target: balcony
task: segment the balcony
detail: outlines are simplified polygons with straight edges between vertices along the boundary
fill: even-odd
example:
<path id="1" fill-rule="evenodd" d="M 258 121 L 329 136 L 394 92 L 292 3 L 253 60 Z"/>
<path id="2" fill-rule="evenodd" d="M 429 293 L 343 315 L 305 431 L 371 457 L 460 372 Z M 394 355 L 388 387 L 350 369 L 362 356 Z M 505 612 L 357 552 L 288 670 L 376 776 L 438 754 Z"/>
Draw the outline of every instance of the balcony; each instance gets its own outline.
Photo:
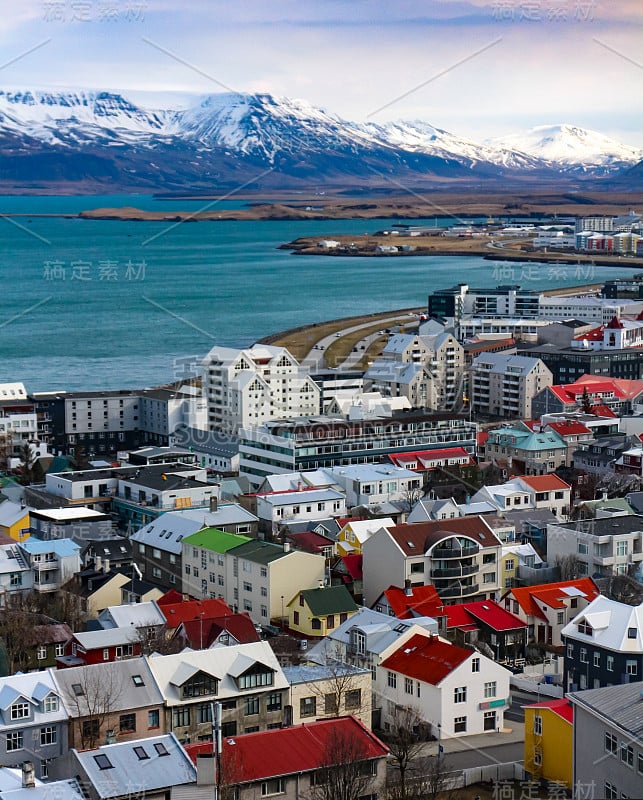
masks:
<path id="1" fill-rule="evenodd" d="M 433 568 L 430 573 L 430 577 L 433 579 L 456 578 L 469 576 L 478 572 L 480 567 L 476 564 L 472 565 L 463 565 L 446 568 Z"/>
<path id="2" fill-rule="evenodd" d="M 441 599 L 448 599 L 462 597 L 468 597 L 477 594 L 479 590 L 479 586 L 477 583 L 463 586 L 457 585 L 447 587 L 443 589 L 436 586 L 436 589 Z"/>
<path id="3" fill-rule="evenodd" d="M 475 556 L 479 551 L 479 547 L 476 543 L 458 548 L 444 547 L 439 546 L 434 547 L 430 554 L 433 559 L 458 559 Z"/>

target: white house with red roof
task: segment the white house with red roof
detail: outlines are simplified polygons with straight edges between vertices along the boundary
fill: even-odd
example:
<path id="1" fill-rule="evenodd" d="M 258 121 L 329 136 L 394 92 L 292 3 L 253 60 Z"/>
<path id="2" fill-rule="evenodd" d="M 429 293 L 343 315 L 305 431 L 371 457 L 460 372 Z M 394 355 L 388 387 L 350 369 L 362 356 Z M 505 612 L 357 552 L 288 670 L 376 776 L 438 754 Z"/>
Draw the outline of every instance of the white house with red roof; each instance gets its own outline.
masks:
<path id="1" fill-rule="evenodd" d="M 605 406 L 616 414 L 631 413 L 635 405 L 643 403 L 643 380 L 629 380 L 586 374 L 570 384 L 549 386 L 543 389 L 534 396 L 532 402 L 532 417 L 541 418 L 543 414 L 561 412 L 575 411 L 583 408 L 583 404 L 587 401 L 593 406 Z"/>
<path id="2" fill-rule="evenodd" d="M 375 699 L 381 710 L 381 720 L 385 731 L 394 723 L 397 707 L 410 707 L 429 726 L 433 735 L 442 739 L 467 735 L 496 732 L 504 727 L 504 713 L 509 704 L 511 672 L 477 651 L 456 646 L 436 636 L 416 634 L 386 657 L 378 669 L 375 684 Z"/>
<path id="3" fill-rule="evenodd" d="M 555 474 L 545 474 L 530 476 L 518 476 L 500 485 L 483 486 L 472 498 L 472 503 L 483 502 L 490 503 L 500 512 L 530 509 L 544 509 L 552 511 L 557 517 L 567 517 L 571 504 L 571 486 Z"/>
<path id="4" fill-rule="evenodd" d="M 514 587 L 503 595 L 502 599 L 505 609 L 511 612 L 527 622 L 529 640 L 557 648 L 562 647 L 563 643 L 561 633 L 563 628 L 600 593 L 592 578 L 583 578 L 574 580 L 523 587 Z"/>
<path id="5" fill-rule="evenodd" d="M 620 350 L 632 347 L 643 347 L 643 312 L 635 319 L 620 319 L 615 316 L 606 324 L 593 329 L 572 339 L 571 348 L 586 350 Z"/>

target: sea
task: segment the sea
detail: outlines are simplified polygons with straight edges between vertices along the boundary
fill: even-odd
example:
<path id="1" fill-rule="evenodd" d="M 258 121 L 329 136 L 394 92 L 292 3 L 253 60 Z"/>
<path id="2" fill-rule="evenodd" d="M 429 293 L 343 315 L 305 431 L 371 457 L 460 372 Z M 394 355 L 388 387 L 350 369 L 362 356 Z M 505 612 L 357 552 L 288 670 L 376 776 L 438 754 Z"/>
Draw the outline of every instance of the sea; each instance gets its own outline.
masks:
<path id="1" fill-rule="evenodd" d="M 187 211 L 240 208 L 245 201 L 165 200 L 146 195 L 108 196 L 0 196 L 0 382 L 23 381 L 29 392 L 143 388 L 189 376 L 213 345 L 244 347 L 267 335 L 306 324 L 372 312 L 425 306 L 430 292 L 462 282 L 485 287 L 511 283 L 539 289 L 593 282 L 617 275 L 614 269 L 585 266 L 513 264 L 474 257 L 352 257 L 296 256 L 278 246 L 301 236 L 374 233 L 400 220 L 151 222 L 88 220 L 43 214 L 74 214 L 87 209 L 130 206 L 144 210 Z M 427 218 L 403 223 L 446 225 L 450 221 Z"/>

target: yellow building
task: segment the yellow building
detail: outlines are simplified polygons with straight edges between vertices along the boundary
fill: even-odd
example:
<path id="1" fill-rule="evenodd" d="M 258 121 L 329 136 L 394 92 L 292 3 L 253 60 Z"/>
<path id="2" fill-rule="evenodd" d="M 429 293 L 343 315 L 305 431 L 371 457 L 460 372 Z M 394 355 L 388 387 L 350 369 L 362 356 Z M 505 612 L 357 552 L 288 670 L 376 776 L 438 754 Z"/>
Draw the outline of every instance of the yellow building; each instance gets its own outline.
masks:
<path id="1" fill-rule="evenodd" d="M 19 504 L 6 499 L 4 502 L 0 503 L 0 534 L 3 534 L 18 542 L 22 542 L 28 538 L 30 534 L 29 529 L 30 525 L 29 516 L 29 510 L 24 508 Z"/>
<path id="2" fill-rule="evenodd" d="M 573 706 L 567 699 L 561 698 L 530 705 L 525 707 L 525 724 L 524 767 L 534 780 L 544 780 L 559 783 L 569 789 L 572 789 L 573 735 Z"/>
<path id="3" fill-rule="evenodd" d="M 348 522 L 344 526 L 339 532 L 337 538 L 337 549 L 338 555 L 343 556 L 353 554 L 358 555 L 362 554 L 362 544 L 376 532 L 382 528 L 387 528 L 394 527 L 396 522 L 391 518 L 382 518 L 380 519 L 355 519 Z"/>
<path id="4" fill-rule="evenodd" d="M 316 638 L 325 636 L 357 612 L 358 607 L 345 586 L 341 585 L 332 587 L 323 587 L 299 592 L 288 604 L 288 614 L 289 628 L 305 636 Z"/>
<path id="5" fill-rule="evenodd" d="M 501 558 L 501 587 L 504 589 L 509 589 L 517 585 L 518 569 L 519 560 L 517 554 L 510 549 L 503 547 L 503 552 Z"/>

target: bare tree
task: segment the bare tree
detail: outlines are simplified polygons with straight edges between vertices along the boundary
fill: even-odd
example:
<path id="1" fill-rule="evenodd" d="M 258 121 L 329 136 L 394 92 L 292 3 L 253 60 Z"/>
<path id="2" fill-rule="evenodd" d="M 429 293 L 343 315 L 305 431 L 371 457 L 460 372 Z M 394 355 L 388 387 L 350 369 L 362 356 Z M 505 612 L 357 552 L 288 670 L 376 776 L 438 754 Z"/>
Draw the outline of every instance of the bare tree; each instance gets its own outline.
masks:
<path id="1" fill-rule="evenodd" d="M 555 559 L 554 564 L 559 570 L 561 581 L 575 580 L 584 576 L 581 570 L 583 563 L 575 554 L 570 554 L 563 556 L 557 556 Z"/>
<path id="2" fill-rule="evenodd" d="M 372 793 L 376 775 L 376 761 L 367 758 L 368 749 L 363 741 L 342 730 L 335 729 L 329 737 L 322 754 L 320 769 L 311 776 L 310 800 L 356 800 L 365 795 Z"/>
<path id="3" fill-rule="evenodd" d="M 123 689 L 121 677 L 115 664 L 107 663 L 76 668 L 71 674 L 71 681 L 64 691 L 64 701 L 76 726 L 81 749 L 91 749 L 96 747 L 112 714 L 116 708 Z"/>
<path id="4" fill-rule="evenodd" d="M 389 786 L 388 795 L 389 800 L 435 800 L 448 791 L 449 797 L 458 795 L 451 789 L 451 782 L 448 763 L 442 754 L 426 758 L 418 768 L 418 776 L 409 780 L 404 788 L 404 794 L 401 793 L 401 783 L 395 783 Z"/>
<path id="5" fill-rule="evenodd" d="M 611 599 L 624 604 L 635 606 L 643 602 L 643 586 L 634 578 L 629 575 L 610 575 L 602 586 L 603 594 Z"/>
<path id="6" fill-rule="evenodd" d="M 167 625 L 160 625 L 154 622 L 137 627 L 132 639 L 132 643 L 140 643 L 142 655 L 148 655 L 154 653 L 162 655 L 174 654 L 180 652 L 183 648 L 183 644 L 180 637 L 170 635 Z"/>
<path id="7" fill-rule="evenodd" d="M 412 763 L 420 754 L 428 738 L 428 727 L 414 710 L 408 707 L 398 707 L 395 712 L 386 737 L 386 742 L 394 759 L 394 766 L 398 773 L 397 778 L 394 782 L 390 796 L 396 800 L 408 800 L 416 796 L 408 783 L 408 773 L 412 768 Z"/>
<path id="8" fill-rule="evenodd" d="M 327 652 L 324 665 L 326 678 L 318 684 L 311 682 L 311 690 L 317 699 L 318 710 L 329 716 L 337 716 L 343 714 L 351 714 L 361 717 L 363 713 L 369 719 L 363 720 L 370 728 L 370 692 L 365 693 L 362 689 L 355 667 L 343 661 L 337 645 L 332 656 Z"/>
<path id="9" fill-rule="evenodd" d="M 18 671 L 27 671 L 29 664 L 29 657 L 34 645 L 38 644 L 33 637 L 25 635 L 33 628 L 34 613 L 23 603 L 19 602 L 4 608 L 0 618 L 0 637 L 5 649 L 8 674 L 13 674 Z"/>

